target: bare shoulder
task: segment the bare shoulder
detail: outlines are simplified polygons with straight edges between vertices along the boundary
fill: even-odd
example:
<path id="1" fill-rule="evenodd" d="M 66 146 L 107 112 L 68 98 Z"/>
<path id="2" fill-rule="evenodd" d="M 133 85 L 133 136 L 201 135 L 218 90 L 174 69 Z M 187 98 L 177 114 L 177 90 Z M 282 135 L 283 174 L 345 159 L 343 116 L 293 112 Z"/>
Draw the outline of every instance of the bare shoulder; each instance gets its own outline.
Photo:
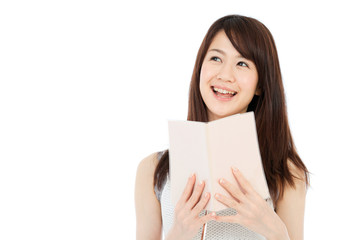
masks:
<path id="1" fill-rule="evenodd" d="M 286 225 L 290 238 L 291 239 L 302 240 L 304 236 L 304 217 L 305 207 L 306 189 L 305 172 L 297 167 L 291 160 L 288 160 L 288 164 L 291 174 L 295 176 L 294 181 L 294 186 L 291 186 L 288 184 L 285 185 L 283 197 L 278 200 L 277 205 L 277 211 L 276 211 L 278 215 Z"/>
<path id="2" fill-rule="evenodd" d="M 158 161 L 157 157 L 158 153 L 159 152 L 155 152 L 147 156 L 142 160 L 140 162 L 138 166 L 137 173 L 140 174 L 152 173 L 154 172 L 156 167 L 157 167 Z"/>
<path id="3" fill-rule="evenodd" d="M 147 198 L 151 198 L 155 195 L 154 191 L 153 184 L 154 173 L 158 163 L 157 156 L 157 152 L 155 152 L 151 154 L 142 159 L 138 165 L 136 177 L 135 196 L 140 196 L 138 195 L 144 196 L 145 193 L 147 197 Z"/>
<path id="4" fill-rule="evenodd" d="M 285 185 L 283 198 L 286 198 L 284 199 L 280 199 L 279 202 L 288 202 L 288 203 L 293 200 L 295 200 L 291 198 L 300 197 L 302 199 L 306 198 L 305 197 L 307 185 L 306 187 L 306 175 L 304 171 L 296 166 L 289 158 L 287 162 L 289 169 L 290 173 L 294 176 L 293 181 L 294 179 L 294 186 L 290 186 L 290 184 L 286 183 Z"/>
<path id="5" fill-rule="evenodd" d="M 289 158 L 287 161 L 287 162 L 289 169 L 292 175 L 296 177 L 295 182 L 298 181 L 305 182 L 305 172 L 301 169 L 296 166 Z"/>
<path id="6" fill-rule="evenodd" d="M 162 227 L 161 212 L 160 204 L 156 197 L 154 190 L 153 183 L 154 172 L 158 163 L 157 156 L 157 152 L 156 152 L 149 155 L 142 160 L 139 164 L 137 169 L 135 189 L 135 197 L 136 219 L 137 226 L 136 227 L 136 239 L 152 239 L 157 240 L 161 239 L 161 231 Z"/>

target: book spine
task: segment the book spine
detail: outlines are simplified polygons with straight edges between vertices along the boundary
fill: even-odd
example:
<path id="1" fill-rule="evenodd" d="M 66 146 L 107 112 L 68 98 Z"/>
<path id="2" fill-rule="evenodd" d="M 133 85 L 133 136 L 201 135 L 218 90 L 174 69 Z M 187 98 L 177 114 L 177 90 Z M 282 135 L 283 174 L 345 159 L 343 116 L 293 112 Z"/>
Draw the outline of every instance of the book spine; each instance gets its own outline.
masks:
<path id="1" fill-rule="evenodd" d="M 212 162 L 211 155 L 212 157 L 210 146 L 211 146 L 210 141 L 211 141 L 210 132 L 209 134 L 210 129 L 209 124 L 206 124 L 205 126 L 206 140 L 207 161 L 208 167 L 207 165 L 209 179 L 207 185 L 208 183 L 208 190 L 210 194 L 211 197 L 208 204 L 207 209 L 212 209 L 213 207 L 213 198 L 214 194 L 213 181 L 213 171 Z"/>

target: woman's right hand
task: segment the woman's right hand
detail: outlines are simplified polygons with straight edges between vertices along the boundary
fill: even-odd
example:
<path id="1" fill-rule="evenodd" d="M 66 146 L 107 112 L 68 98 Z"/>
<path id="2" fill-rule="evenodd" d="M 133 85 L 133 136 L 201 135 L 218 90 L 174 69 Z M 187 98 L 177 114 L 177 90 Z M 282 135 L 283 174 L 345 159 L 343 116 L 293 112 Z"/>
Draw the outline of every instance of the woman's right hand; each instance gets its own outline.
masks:
<path id="1" fill-rule="evenodd" d="M 181 195 L 180 199 L 175 207 L 175 212 L 174 221 L 173 225 L 166 238 L 166 240 L 173 240 L 177 239 L 186 240 L 191 239 L 195 237 L 201 227 L 206 223 L 211 220 L 215 220 L 216 214 L 214 213 L 209 214 L 200 217 L 199 215 L 206 205 L 211 197 L 209 193 L 205 193 L 203 197 L 200 199 L 206 183 L 202 181 L 195 187 L 196 177 L 194 173 L 188 180 L 187 184 L 182 195 Z"/>

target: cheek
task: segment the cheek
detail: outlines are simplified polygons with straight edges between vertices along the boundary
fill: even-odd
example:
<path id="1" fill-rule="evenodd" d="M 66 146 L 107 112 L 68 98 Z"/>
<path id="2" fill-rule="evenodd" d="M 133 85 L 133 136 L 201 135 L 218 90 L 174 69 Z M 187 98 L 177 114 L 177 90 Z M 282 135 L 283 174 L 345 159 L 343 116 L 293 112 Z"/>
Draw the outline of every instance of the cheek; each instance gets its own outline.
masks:
<path id="1" fill-rule="evenodd" d="M 215 69 L 207 64 L 203 64 L 201 69 L 200 76 L 200 81 L 205 82 L 206 82 L 212 79 L 212 78 L 214 74 Z"/>
<path id="2" fill-rule="evenodd" d="M 200 72 L 200 91 L 202 92 L 208 87 L 209 83 L 209 82 L 211 79 L 211 73 L 207 70 L 209 69 L 205 66 L 203 66 Z"/>
<path id="3" fill-rule="evenodd" d="M 244 76 L 237 78 L 237 81 L 241 89 L 245 89 L 250 91 L 250 90 L 252 91 L 256 89 L 257 83 L 258 82 L 257 75 L 255 75 L 251 74 L 251 75 Z"/>

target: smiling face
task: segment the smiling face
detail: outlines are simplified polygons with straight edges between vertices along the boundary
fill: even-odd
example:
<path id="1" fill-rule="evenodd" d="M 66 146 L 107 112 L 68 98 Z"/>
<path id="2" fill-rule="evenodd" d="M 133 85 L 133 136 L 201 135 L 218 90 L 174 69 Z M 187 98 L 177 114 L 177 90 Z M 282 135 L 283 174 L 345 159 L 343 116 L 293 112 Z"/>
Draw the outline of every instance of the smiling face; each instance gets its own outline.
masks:
<path id="1" fill-rule="evenodd" d="M 200 75 L 200 89 L 201 95 L 207 107 L 208 120 L 211 121 L 238 113 L 243 113 L 247 111 L 247 108 L 252 99 L 255 94 L 260 94 L 260 90 L 257 90 L 258 76 L 255 64 L 251 61 L 242 57 L 240 53 L 235 49 L 223 30 L 222 30 L 217 33 L 209 47 L 202 64 Z"/>

